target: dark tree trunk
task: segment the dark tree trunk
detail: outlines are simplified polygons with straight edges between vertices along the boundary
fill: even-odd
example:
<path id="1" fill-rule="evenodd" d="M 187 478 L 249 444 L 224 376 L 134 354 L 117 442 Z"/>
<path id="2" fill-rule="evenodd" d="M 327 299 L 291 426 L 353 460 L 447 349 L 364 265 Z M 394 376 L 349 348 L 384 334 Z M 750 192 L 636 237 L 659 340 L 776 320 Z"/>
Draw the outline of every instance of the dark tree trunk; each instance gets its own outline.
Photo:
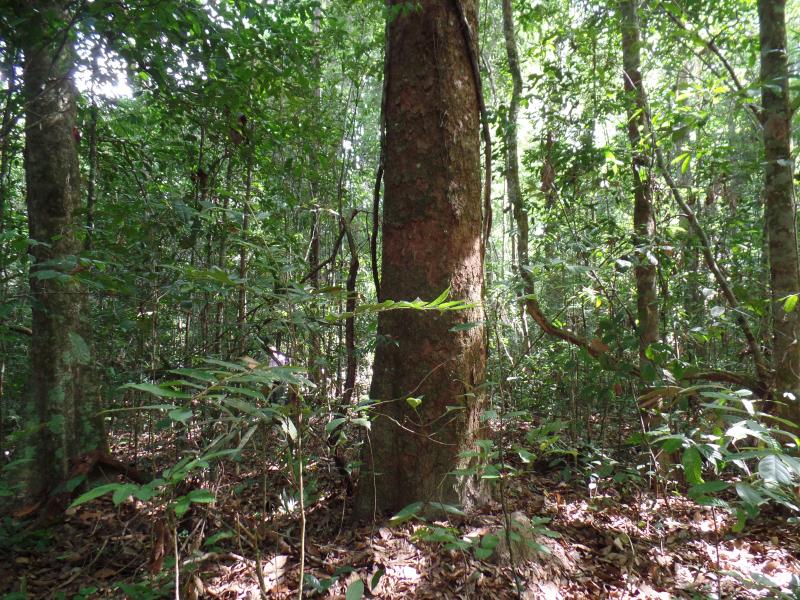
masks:
<path id="1" fill-rule="evenodd" d="M 655 222 L 652 201 L 652 190 L 650 172 L 650 162 L 647 151 L 648 139 L 641 137 L 648 125 L 646 117 L 647 113 L 640 69 L 640 36 L 636 0 L 623 0 L 620 5 L 622 37 L 624 87 L 626 98 L 628 136 L 632 153 L 632 168 L 634 199 L 634 241 L 636 261 L 634 272 L 636 283 L 640 367 L 650 362 L 645 355 L 648 347 L 659 339 L 659 311 L 657 293 L 656 265 L 653 252 L 655 232 Z"/>
<path id="2" fill-rule="evenodd" d="M 455 3 L 441 0 L 422 0 L 415 11 L 403 11 L 390 23 L 387 65 L 385 203 L 384 207 L 381 297 L 394 300 L 433 299 L 450 286 L 453 298 L 480 303 L 483 285 L 483 262 L 481 236 L 479 110 L 468 48 Z M 452 331 L 454 325 L 483 321 L 483 310 L 477 307 L 462 311 L 445 313 L 406 311 L 383 312 L 379 317 L 378 339 L 370 397 L 378 402 L 356 502 L 357 516 L 394 511 L 419 500 L 470 505 L 479 499 L 480 491 L 472 478 L 451 476 L 452 470 L 464 465 L 459 453 L 472 447 L 479 430 L 479 414 L 482 408 L 487 351 L 483 326 Z M 469 23 L 476 28 L 476 0 L 460 0 Z M 410 396 L 423 400 L 415 411 L 407 401 Z M 390 4 L 398 6 L 406 3 L 394 0 Z"/>
<path id="3" fill-rule="evenodd" d="M 34 416 L 37 428 L 32 493 L 39 496 L 64 480 L 69 471 L 69 461 L 85 451 L 103 447 L 102 425 L 87 377 L 91 356 L 81 313 L 86 300 L 81 286 L 69 273 L 74 267 L 79 246 L 75 233 L 80 224 L 75 221 L 81 198 L 76 121 L 76 94 L 72 79 L 72 48 L 63 25 L 57 30 L 49 24 L 65 16 L 63 5 L 51 2 L 38 2 L 28 5 L 27 21 L 32 34 L 25 37 L 24 90 L 27 102 L 25 164 L 30 238 L 35 242 L 30 249 L 33 259 L 30 278 L 32 300 L 31 387 Z"/>
<path id="4" fill-rule="evenodd" d="M 791 153 L 791 113 L 789 98 L 785 0 L 758 0 L 760 28 L 762 100 L 762 116 L 765 157 L 764 178 L 765 216 L 768 241 L 772 300 L 774 387 L 779 415 L 800 424 L 800 309 L 784 311 L 784 300 L 787 296 L 800 293 L 800 261 L 798 257 L 797 224 L 793 180 L 793 161 Z"/>

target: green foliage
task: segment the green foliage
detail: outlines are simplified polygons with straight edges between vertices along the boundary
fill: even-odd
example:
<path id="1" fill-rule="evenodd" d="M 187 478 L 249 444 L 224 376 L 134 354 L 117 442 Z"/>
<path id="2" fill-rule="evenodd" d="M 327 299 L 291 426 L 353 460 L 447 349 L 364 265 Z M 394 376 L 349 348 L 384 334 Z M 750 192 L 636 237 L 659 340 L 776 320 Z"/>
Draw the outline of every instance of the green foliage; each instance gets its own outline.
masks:
<path id="1" fill-rule="evenodd" d="M 793 513 L 800 513 L 800 506 L 794 490 L 800 481 L 800 462 L 792 450 L 798 446 L 795 435 L 782 429 L 780 420 L 758 410 L 749 390 L 734 391 L 710 386 L 699 386 L 685 390 L 679 390 L 679 394 L 700 394 L 703 412 L 694 423 L 687 421 L 685 412 L 673 411 L 669 416 L 690 425 L 681 432 L 656 436 L 654 441 L 665 453 L 679 452 L 685 480 L 689 486 L 688 495 L 698 503 L 725 507 L 736 512 L 738 520 L 735 530 L 742 530 L 747 519 L 755 517 L 763 505 L 770 503 L 781 505 Z M 738 497 L 732 500 L 728 492 L 732 487 Z M 704 475 L 708 471 L 715 479 L 704 480 Z"/>
<path id="2" fill-rule="evenodd" d="M 363 597 L 365 588 L 363 581 L 359 578 L 350 583 L 347 588 L 345 596 L 346 600 L 359 600 Z"/>

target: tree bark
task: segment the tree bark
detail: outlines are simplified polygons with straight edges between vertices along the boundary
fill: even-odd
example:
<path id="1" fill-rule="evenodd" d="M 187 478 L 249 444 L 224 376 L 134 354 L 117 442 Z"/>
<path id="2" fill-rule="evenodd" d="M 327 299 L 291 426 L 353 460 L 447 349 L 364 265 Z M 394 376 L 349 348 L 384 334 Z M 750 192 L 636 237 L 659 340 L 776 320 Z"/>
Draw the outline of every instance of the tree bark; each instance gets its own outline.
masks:
<path id="1" fill-rule="evenodd" d="M 778 415 L 800 424 L 800 310 L 784 311 L 784 300 L 787 296 L 800 293 L 800 260 L 798 256 L 797 223 L 793 181 L 793 161 L 791 153 L 791 123 L 792 115 L 789 102 L 787 45 L 785 11 L 785 0 L 758 0 L 760 30 L 762 102 L 762 117 L 765 155 L 764 178 L 765 218 L 768 241 L 772 303 L 774 387 Z"/>
<path id="2" fill-rule="evenodd" d="M 468 505 L 481 501 L 482 491 L 474 478 L 452 475 L 453 470 L 466 465 L 460 453 L 471 448 L 479 432 L 479 416 L 482 406 L 487 353 L 482 310 L 483 267 L 479 129 L 480 123 L 474 72 L 457 5 L 439 0 L 422 0 L 414 11 L 401 10 L 389 25 L 389 50 L 385 75 L 388 79 L 386 106 L 386 156 L 381 297 L 394 300 L 433 299 L 450 286 L 452 297 L 477 304 L 472 308 L 458 312 L 390 311 L 379 314 L 378 339 L 370 397 L 378 402 L 356 499 L 356 515 L 361 517 L 397 510 L 416 501 Z M 461 0 L 461 7 L 474 32 L 476 24 L 476 0 Z M 453 331 L 453 326 L 476 322 L 475 327 Z M 411 407 L 408 397 L 422 399 L 419 407 Z M 391 5 L 400 9 L 404 2 L 393 0 Z"/>
<path id="3" fill-rule="evenodd" d="M 345 230 L 350 256 L 348 275 L 346 283 L 347 298 L 346 303 L 345 337 L 346 359 L 346 371 L 343 394 L 343 402 L 345 406 L 350 405 L 356 385 L 357 373 L 356 339 L 355 324 L 355 312 L 357 304 L 357 293 L 356 288 L 359 265 L 357 244 L 348 220 L 341 218 L 341 226 Z M 354 213 L 349 220 L 353 221 Z"/>
<path id="4" fill-rule="evenodd" d="M 636 286 L 640 368 L 645 376 L 644 366 L 650 362 L 646 355 L 648 347 L 659 339 L 659 312 L 657 292 L 656 263 L 652 249 L 654 245 L 655 223 L 652 201 L 652 188 L 650 174 L 650 161 L 647 156 L 647 140 L 642 141 L 642 131 L 647 128 L 646 112 L 640 67 L 640 36 L 636 0 L 623 0 L 620 5 L 624 78 L 627 118 L 627 131 L 632 153 L 631 163 L 633 180 L 634 202 L 633 224 L 634 228 L 634 242 L 636 261 L 634 271 Z"/>
<path id="5" fill-rule="evenodd" d="M 33 416 L 37 430 L 34 449 L 34 470 L 31 481 L 31 495 L 41 496 L 66 479 L 70 469 L 70 461 L 88 450 L 102 449 L 104 444 L 102 425 L 94 398 L 85 386 L 91 358 L 81 315 L 86 295 L 70 272 L 75 267 L 79 245 L 75 234 L 77 213 L 81 199 L 76 120 L 76 93 L 72 78 L 73 52 L 66 28 L 64 4 L 54 2 L 35 2 L 27 5 L 26 20 L 32 34 L 24 38 L 24 91 L 27 103 L 25 162 L 28 213 L 32 260 L 30 279 L 32 302 L 31 385 Z M 54 21 L 61 22 L 57 28 L 51 25 Z"/>
<path id="6" fill-rule="evenodd" d="M 248 346 L 248 337 L 246 329 L 247 301 L 247 287 L 244 281 L 247 275 L 247 246 L 243 243 L 240 248 L 238 271 L 239 278 L 243 282 L 239 284 L 237 306 L 237 349 L 240 354 L 246 353 Z M 249 230 L 250 207 L 252 190 L 253 168 L 253 148 L 248 148 L 245 181 L 245 192 L 243 205 L 242 238 L 246 240 Z"/>
<path id="7" fill-rule="evenodd" d="M 508 66 L 512 81 L 512 91 L 504 137 L 506 149 L 506 180 L 508 200 L 516 227 L 516 253 L 516 270 L 523 284 L 532 283 L 529 268 L 528 250 L 529 242 L 529 223 L 522 196 L 519 172 L 518 141 L 518 114 L 523 85 L 516 42 L 512 4 L 511 0 L 502 0 L 503 28 Z M 530 342 L 526 320 L 525 301 L 521 303 L 520 319 L 522 327 L 524 346 L 530 350 Z"/>
<path id="8" fill-rule="evenodd" d="M 503 0 L 502 6 L 504 35 L 508 65 L 512 80 L 512 92 L 508 114 L 508 120 L 505 131 L 505 140 L 507 155 L 507 183 L 509 203 L 512 209 L 517 228 L 516 254 L 517 258 L 517 267 L 520 273 L 528 267 L 529 224 L 522 197 L 519 173 L 518 144 L 518 115 L 520 99 L 523 87 L 515 36 L 512 5 L 511 0 Z"/>

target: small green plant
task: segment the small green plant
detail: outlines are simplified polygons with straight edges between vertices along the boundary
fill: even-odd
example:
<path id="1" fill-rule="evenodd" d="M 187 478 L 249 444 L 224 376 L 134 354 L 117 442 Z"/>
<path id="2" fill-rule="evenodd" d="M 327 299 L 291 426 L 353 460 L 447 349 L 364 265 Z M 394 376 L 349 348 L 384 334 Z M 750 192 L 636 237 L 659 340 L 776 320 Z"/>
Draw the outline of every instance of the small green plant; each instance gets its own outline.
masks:
<path id="1" fill-rule="evenodd" d="M 684 420 L 689 425 L 682 431 L 671 433 L 661 430 L 655 433 L 654 443 L 664 452 L 678 456 L 688 488 L 688 495 L 700 504 L 713 505 L 734 511 L 738 517 L 734 531 L 742 531 L 747 520 L 756 516 L 763 505 L 773 503 L 783 507 L 795 515 L 800 514 L 800 502 L 794 489 L 800 482 L 800 459 L 796 453 L 800 444 L 797 437 L 781 425 L 791 428 L 793 424 L 758 410 L 758 403 L 749 390 L 734 390 L 708 385 L 678 390 L 676 397 L 694 395 L 699 418 Z M 736 500 L 724 500 L 722 494 L 731 488 L 736 492 Z"/>

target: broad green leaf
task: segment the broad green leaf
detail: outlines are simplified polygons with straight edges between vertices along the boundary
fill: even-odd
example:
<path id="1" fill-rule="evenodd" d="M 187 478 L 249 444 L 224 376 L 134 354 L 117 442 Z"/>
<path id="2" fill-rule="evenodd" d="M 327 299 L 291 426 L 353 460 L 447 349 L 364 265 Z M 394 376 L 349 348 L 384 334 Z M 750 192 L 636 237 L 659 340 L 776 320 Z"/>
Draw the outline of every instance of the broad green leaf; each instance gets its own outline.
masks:
<path id="1" fill-rule="evenodd" d="M 366 418 L 356 418 L 351 421 L 354 425 L 358 425 L 363 427 L 367 429 L 371 429 L 371 422 Z"/>
<path id="2" fill-rule="evenodd" d="M 499 479 L 500 473 L 498 469 L 492 464 L 488 464 L 484 469 L 481 479 L 488 480 L 492 480 Z"/>
<path id="3" fill-rule="evenodd" d="M 663 438 L 662 448 L 664 452 L 668 453 L 677 452 L 684 444 L 686 440 L 685 436 L 679 435 L 674 435 Z"/>
<path id="4" fill-rule="evenodd" d="M 347 417 L 346 419 L 341 417 L 333 419 L 326 425 L 325 429 L 326 433 L 330 434 L 338 427 L 347 421 Z"/>
<path id="5" fill-rule="evenodd" d="M 757 489 L 746 483 L 740 482 L 735 485 L 736 491 L 740 498 L 750 505 L 754 506 L 758 506 L 767 500 Z"/>
<path id="6" fill-rule="evenodd" d="M 694 499 L 707 494 L 714 494 L 726 489 L 730 486 L 725 482 L 716 480 L 718 481 L 712 481 L 692 486 L 688 491 L 688 496 Z"/>
<path id="7" fill-rule="evenodd" d="M 453 514 L 459 516 L 465 516 L 463 510 L 456 506 L 447 504 L 439 503 L 431 503 L 430 505 L 433 509 L 442 511 L 449 514 Z"/>
<path id="8" fill-rule="evenodd" d="M 187 496 L 190 502 L 197 503 L 212 503 L 215 501 L 215 497 L 213 493 L 206 489 L 197 489 L 189 492 Z"/>
<path id="9" fill-rule="evenodd" d="M 223 401 L 225 405 L 229 406 L 244 413 L 258 418 L 263 421 L 272 422 L 272 417 L 268 414 L 274 412 L 272 409 L 268 408 L 263 409 L 255 406 L 252 404 L 238 398 L 230 397 L 226 397 Z"/>
<path id="10" fill-rule="evenodd" d="M 363 598 L 365 587 L 363 581 L 359 578 L 350 583 L 346 591 L 345 596 L 346 600 L 360 600 Z"/>
<path id="11" fill-rule="evenodd" d="M 174 511 L 177 517 L 181 517 L 187 512 L 189 508 L 191 503 L 187 496 L 182 496 L 177 499 L 174 505 Z"/>
<path id="12" fill-rule="evenodd" d="M 412 409 L 416 410 L 422 403 L 422 399 L 421 398 L 411 397 L 406 398 L 406 402 Z"/>
<path id="13" fill-rule="evenodd" d="M 185 424 L 192 417 L 192 413 L 191 409 L 185 408 L 177 408 L 168 412 L 169 419 Z"/>
<path id="14" fill-rule="evenodd" d="M 134 492 L 134 497 L 144 502 L 148 501 L 154 497 L 159 494 L 158 486 L 154 485 L 155 482 L 151 482 L 146 485 L 141 487 Z"/>
<path id="15" fill-rule="evenodd" d="M 797 305 L 798 301 L 800 297 L 797 293 L 786 297 L 783 306 L 784 311 L 787 313 L 794 311 Z"/>
<path id="16" fill-rule="evenodd" d="M 702 458 L 700 453 L 695 446 L 690 446 L 684 450 L 681 461 L 684 468 L 684 471 L 687 482 L 692 485 L 696 485 L 704 483 L 702 476 Z"/>
<path id="17" fill-rule="evenodd" d="M 378 584 L 381 578 L 385 573 L 385 569 L 380 569 L 376 572 L 375 572 L 370 581 L 370 590 L 374 590 Z"/>
<path id="18" fill-rule="evenodd" d="M 788 485 L 792 485 L 792 475 L 790 471 L 777 455 L 768 455 L 759 462 L 758 469 L 759 474 L 766 482 Z"/>
<path id="19" fill-rule="evenodd" d="M 287 435 L 290 440 L 296 441 L 298 434 L 297 429 L 292 419 L 285 416 L 281 421 L 281 428 L 283 432 Z"/>
<path id="20" fill-rule="evenodd" d="M 83 494 L 71 503 L 70 508 L 75 507 L 100 497 L 108 493 L 113 492 L 123 486 L 123 484 L 117 483 L 111 483 L 96 487 Z"/>
<path id="21" fill-rule="evenodd" d="M 136 491 L 138 491 L 139 487 L 138 485 L 132 484 L 124 484 L 116 490 L 114 492 L 112 499 L 114 505 L 119 505 L 132 495 L 135 495 Z"/>
<path id="22" fill-rule="evenodd" d="M 229 539 L 234 537 L 234 533 L 229 530 L 225 531 L 222 531 L 212 535 L 203 541 L 203 546 L 208 547 L 213 546 L 217 542 L 225 539 Z"/>
<path id="23" fill-rule="evenodd" d="M 744 529 L 748 517 L 747 512 L 740 507 L 736 507 L 736 521 L 730 529 L 735 533 L 741 533 Z"/>
<path id="24" fill-rule="evenodd" d="M 85 481 L 87 477 L 86 474 L 82 474 L 72 478 L 65 483 L 65 489 L 69 492 L 73 491 L 81 484 Z"/>
<path id="25" fill-rule="evenodd" d="M 389 522 L 392 525 L 397 525 L 407 521 L 416 517 L 424 505 L 422 502 L 416 502 L 406 506 L 392 517 Z"/>
<path id="26" fill-rule="evenodd" d="M 31 276 L 39 280 L 47 280 L 57 278 L 69 278 L 69 275 L 66 274 L 59 271 L 43 269 L 43 270 L 31 270 Z"/>
<path id="27" fill-rule="evenodd" d="M 528 451 L 518 447 L 517 452 L 523 462 L 527 464 L 532 463 L 535 459 L 535 455 Z"/>

